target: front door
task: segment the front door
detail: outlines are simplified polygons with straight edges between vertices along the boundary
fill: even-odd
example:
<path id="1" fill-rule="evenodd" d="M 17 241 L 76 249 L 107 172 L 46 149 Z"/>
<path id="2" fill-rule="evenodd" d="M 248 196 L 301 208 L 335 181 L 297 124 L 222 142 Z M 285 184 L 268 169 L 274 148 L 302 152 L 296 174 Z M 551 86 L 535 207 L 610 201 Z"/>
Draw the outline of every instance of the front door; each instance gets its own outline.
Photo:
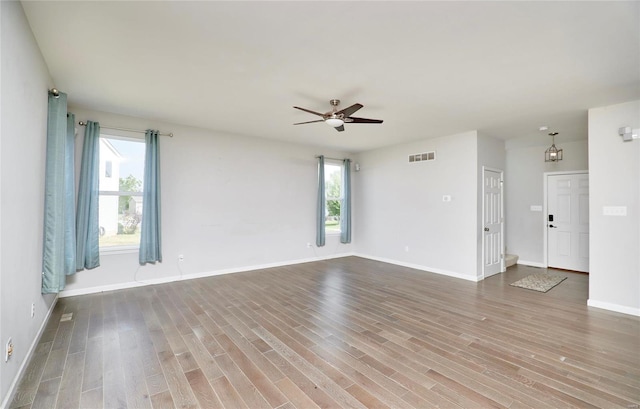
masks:
<path id="1" fill-rule="evenodd" d="M 579 173 L 581 174 L 548 175 L 547 184 L 547 222 L 548 266 L 563 269 L 585 272 L 589 271 L 589 184 L 588 173 Z"/>
<path id="2" fill-rule="evenodd" d="M 503 231 L 503 216 L 502 179 L 503 173 L 500 171 L 483 168 L 483 258 L 483 274 L 485 278 L 498 273 L 504 271 L 504 260 L 502 235 Z"/>

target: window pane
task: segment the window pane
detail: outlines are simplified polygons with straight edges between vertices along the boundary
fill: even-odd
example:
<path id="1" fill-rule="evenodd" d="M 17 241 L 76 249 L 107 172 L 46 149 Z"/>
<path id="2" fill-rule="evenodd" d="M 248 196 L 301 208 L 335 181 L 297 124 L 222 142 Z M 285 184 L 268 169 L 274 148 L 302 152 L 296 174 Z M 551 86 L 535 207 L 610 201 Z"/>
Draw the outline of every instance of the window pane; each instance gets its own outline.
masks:
<path id="1" fill-rule="evenodd" d="M 143 206 L 141 193 L 143 185 L 145 147 L 143 140 L 121 139 L 110 137 L 102 136 L 100 140 L 100 155 L 99 210 L 100 248 L 127 246 L 139 247 L 140 237 L 140 224 L 142 217 Z M 129 192 L 140 192 L 140 194 L 133 194 Z"/>
<path id="2" fill-rule="evenodd" d="M 99 247 L 102 248 L 120 246 L 139 246 L 140 240 L 140 224 L 142 217 L 142 196 L 135 196 L 100 195 L 99 200 L 99 225 L 100 230 Z M 137 209 L 131 210 L 119 211 L 119 204 L 124 199 L 128 199 L 129 209 Z"/>
<path id="3" fill-rule="evenodd" d="M 332 200 L 327 200 L 327 215 L 325 221 L 326 232 L 340 232 L 340 200 Z"/>
<path id="4" fill-rule="evenodd" d="M 341 165 L 333 164 L 325 164 L 325 191 L 327 199 L 326 204 L 326 209 L 325 226 L 326 232 L 340 232 L 340 216 L 342 173 L 342 169 Z"/>

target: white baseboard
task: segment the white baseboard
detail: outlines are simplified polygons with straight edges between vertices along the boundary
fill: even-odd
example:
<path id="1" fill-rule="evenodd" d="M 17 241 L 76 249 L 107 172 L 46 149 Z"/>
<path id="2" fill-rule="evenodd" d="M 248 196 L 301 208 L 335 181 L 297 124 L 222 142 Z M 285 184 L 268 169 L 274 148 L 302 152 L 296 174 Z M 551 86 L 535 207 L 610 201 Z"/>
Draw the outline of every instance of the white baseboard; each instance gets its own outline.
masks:
<path id="1" fill-rule="evenodd" d="M 424 266 L 416 264 L 410 263 L 384 258 L 364 254 L 356 253 L 355 252 L 355 256 L 364 258 L 372 260 L 396 265 L 433 273 L 452 277 L 466 280 L 476 282 L 480 281 L 480 278 L 475 276 L 466 275 L 446 270 Z"/>
<path id="2" fill-rule="evenodd" d="M 548 267 L 544 264 L 543 263 L 530 261 L 524 260 L 519 259 L 517 262 L 518 265 L 524 265 L 534 267 L 542 268 L 546 268 Z"/>
<path id="3" fill-rule="evenodd" d="M 62 291 L 59 295 L 60 298 L 104 292 L 145 286 L 206 277 L 242 272 L 299 264 L 304 263 L 331 259 L 345 257 L 355 255 L 351 252 L 346 253 L 334 254 L 331 255 L 309 258 L 291 260 L 279 262 L 257 265 L 239 267 L 212 271 L 186 274 L 164 277 L 156 279 L 150 279 L 120 283 Z"/>
<path id="4" fill-rule="evenodd" d="M 8 408 L 14 396 L 17 387 L 29 363 L 41 337 L 59 297 L 55 297 L 38 331 L 23 360 L 17 373 L 12 382 L 4 399 L 0 404 L 0 409 Z"/>
<path id="5" fill-rule="evenodd" d="M 629 307 L 616 304 L 610 303 L 589 299 L 588 298 L 587 304 L 588 306 L 603 309 L 621 313 L 636 316 L 640 316 L 640 308 Z"/>

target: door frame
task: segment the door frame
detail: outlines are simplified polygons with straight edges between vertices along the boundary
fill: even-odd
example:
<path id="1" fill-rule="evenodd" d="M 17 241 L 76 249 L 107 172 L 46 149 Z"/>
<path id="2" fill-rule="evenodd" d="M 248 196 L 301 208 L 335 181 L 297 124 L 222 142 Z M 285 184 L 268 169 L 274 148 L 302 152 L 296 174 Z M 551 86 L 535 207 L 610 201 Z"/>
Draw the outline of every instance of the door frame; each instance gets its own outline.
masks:
<path id="1" fill-rule="evenodd" d="M 542 222 L 543 236 L 543 267 L 548 268 L 548 205 L 547 207 L 548 199 L 548 178 L 552 176 L 564 175 L 589 174 L 588 170 L 578 170 L 576 171 L 567 171 L 545 172 L 543 174 L 543 218 Z"/>
<path id="2" fill-rule="evenodd" d="M 500 246 L 501 250 L 500 273 L 504 273 L 506 270 L 505 265 L 505 256 L 506 258 L 504 230 L 505 220 L 504 216 L 505 212 L 504 207 L 504 170 L 490 167 L 482 165 L 482 176 L 481 180 L 482 186 L 482 190 L 481 195 L 482 199 L 481 234 L 482 238 L 481 251 L 481 280 L 485 279 L 485 236 L 484 232 L 485 222 L 485 186 L 484 179 L 485 171 L 492 171 L 500 174 L 500 191 L 501 201 L 500 205 L 501 211 L 500 220 L 500 227 L 501 241 Z"/>

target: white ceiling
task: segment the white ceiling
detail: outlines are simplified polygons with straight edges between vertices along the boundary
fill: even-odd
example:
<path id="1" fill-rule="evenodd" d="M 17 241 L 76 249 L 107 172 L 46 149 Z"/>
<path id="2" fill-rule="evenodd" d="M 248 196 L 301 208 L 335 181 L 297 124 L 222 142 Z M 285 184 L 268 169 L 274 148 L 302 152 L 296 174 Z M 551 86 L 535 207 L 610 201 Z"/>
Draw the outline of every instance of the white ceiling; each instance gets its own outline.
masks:
<path id="1" fill-rule="evenodd" d="M 68 93 L 70 102 L 94 109 L 226 132 L 329 147 L 354 152 L 415 140 L 448 135 L 473 129 L 500 138 L 542 139 L 548 145 L 550 137 L 537 129 L 543 124 L 560 133 L 559 142 L 587 137 L 587 109 L 640 98 L 640 2 L 198 2 L 176 1 L 154 2 L 95 2 L 23 1 L 24 8 L 57 88 Z M 331 98 L 341 99 L 344 107 L 359 102 L 365 106 L 355 116 L 385 120 L 382 125 L 346 124 L 346 131 L 340 133 L 321 123 L 293 126 L 294 122 L 319 119 L 291 107 L 295 105 L 321 112 L 328 111 Z"/>

